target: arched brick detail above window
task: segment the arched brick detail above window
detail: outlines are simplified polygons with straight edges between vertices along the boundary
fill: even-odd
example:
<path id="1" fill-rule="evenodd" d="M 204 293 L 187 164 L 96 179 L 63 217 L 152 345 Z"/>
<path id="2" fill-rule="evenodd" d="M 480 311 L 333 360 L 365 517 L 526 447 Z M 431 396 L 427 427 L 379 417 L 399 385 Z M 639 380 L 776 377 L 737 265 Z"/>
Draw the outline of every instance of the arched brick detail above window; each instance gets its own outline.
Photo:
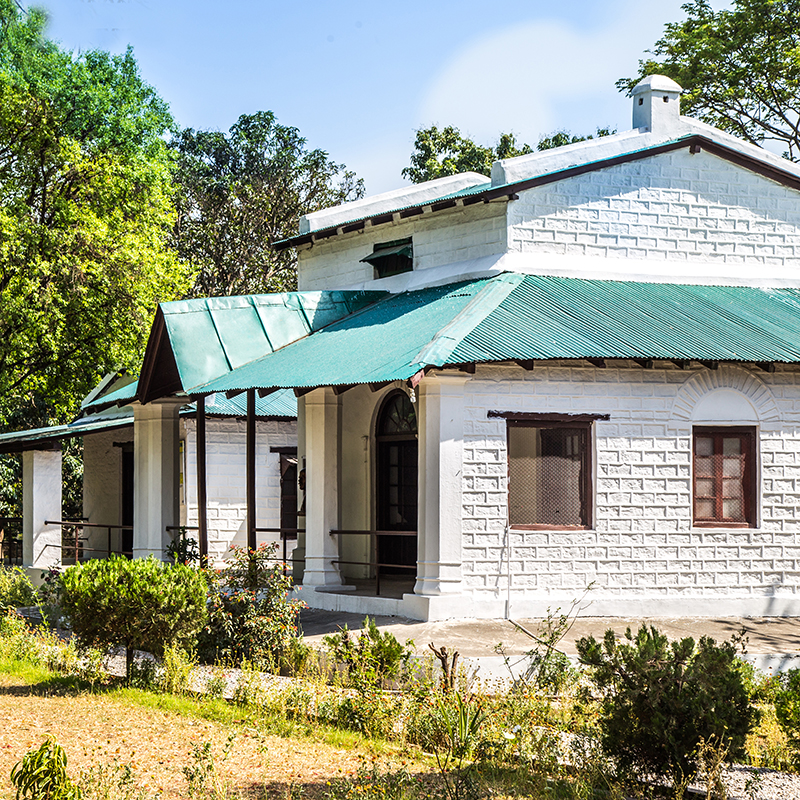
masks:
<path id="1" fill-rule="evenodd" d="M 765 423 L 779 422 L 782 417 L 769 387 L 752 372 L 742 367 L 721 364 L 717 370 L 702 370 L 691 377 L 680 387 L 672 408 L 672 419 L 678 421 L 713 420 L 715 415 L 705 412 L 711 405 L 709 401 L 715 396 L 719 399 L 721 407 L 735 408 L 738 401 L 744 408 L 746 404 L 753 409 L 754 421 Z M 749 414 L 746 418 L 739 415 L 738 419 L 751 419 Z"/>

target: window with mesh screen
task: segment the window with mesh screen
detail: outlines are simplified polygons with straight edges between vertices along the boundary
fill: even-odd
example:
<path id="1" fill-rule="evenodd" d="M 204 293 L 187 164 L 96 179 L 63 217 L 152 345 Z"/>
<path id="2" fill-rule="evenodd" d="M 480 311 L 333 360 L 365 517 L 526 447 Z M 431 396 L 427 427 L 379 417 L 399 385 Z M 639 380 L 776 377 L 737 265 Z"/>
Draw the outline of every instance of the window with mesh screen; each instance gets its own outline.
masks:
<path id="1" fill-rule="evenodd" d="M 557 527 L 590 527 L 590 480 L 589 467 L 590 425 L 574 423 L 549 425 L 545 422 L 508 421 L 509 501 L 510 522 L 512 526 Z"/>
<path id="2" fill-rule="evenodd" d="M 755 430 L 751 428 L 698 428 L 693 430 L 693 504 L 695 524 L 749 527 L 754 527 L 755 493 Z"/>

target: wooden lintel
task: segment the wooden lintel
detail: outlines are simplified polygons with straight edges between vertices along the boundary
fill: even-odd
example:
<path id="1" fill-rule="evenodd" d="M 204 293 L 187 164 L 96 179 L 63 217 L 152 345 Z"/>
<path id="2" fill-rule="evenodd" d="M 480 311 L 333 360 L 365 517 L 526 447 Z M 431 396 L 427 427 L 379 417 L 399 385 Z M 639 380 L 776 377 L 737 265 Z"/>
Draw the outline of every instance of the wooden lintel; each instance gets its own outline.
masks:
<path id="1" fill-rule="evenodd" d="M 670 359 L 671 362 L 676 365 L 679 369 L 683 370 L 688 369 L 690 365 L 690 361 L 685 359 Z"/>
<path id="2" fill-rule="evenodd" d="M 605 368 L 606 364 L 605 359 L 601 358 L 586 358 L 585 360 L 592 365 L 598 368 Z"/>
<path id="3" fill-rule="evenodd" d="M 719 361 L 715 360 L 699 360 L 699 363 L 704 366 L 711 370 L 717 370 L 719 366 Z"/>
<path id="4" fill-rule="evenodd" d="M 637 364 L 644 369 L 653 369 L 654 363 L 652 359 L 644 359 L 634 358 L 633 361 Z"/>
<path id="5" fill-rule="evenodd" d="M 225 395 L 227 399 L 232 399 L 243 393 L 246 390 L 233 390 L 225 392 Z"/>
<path id="6" fill-rule="evenodd" d="M 384 382 L 370 383 L 368 384 L 371 391 L 374 392 L 378 391 L 384 388 L 392 383 L 392 381 L 386 381 Z"/>
<path id="7" fill-rule="evenodd" d="M 774 373 L 776 368 L 775 362 L 756 362 L 756 366 L 763 371 L 770 373 Z"/>
<path id="8" fill-rule="evenodd" d="M 338 396 L 343 394 L 353 388 L 359 384 L 352 384 L 348 385 L 341 385 L 332 387 L 334 394 Z"/>
<path id="9" fill-rule="evenodd" d="M 518 366 L 527 371 L 531 371 L 534 369 L 535 361 L 532 359 L 513 359 L 513 363 L 516 363 Z"/>

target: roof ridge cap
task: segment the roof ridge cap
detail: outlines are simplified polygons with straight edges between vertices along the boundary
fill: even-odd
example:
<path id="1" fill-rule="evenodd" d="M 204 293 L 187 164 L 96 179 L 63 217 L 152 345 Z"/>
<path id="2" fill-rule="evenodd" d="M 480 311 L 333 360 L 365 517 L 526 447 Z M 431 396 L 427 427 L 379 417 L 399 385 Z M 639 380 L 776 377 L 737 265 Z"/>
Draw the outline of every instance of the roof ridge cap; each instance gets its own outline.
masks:
<path id="1" fill-rule="evenodd" d="M 470 331 L 487 318 L 495 309 L 526 277 L 521 273 L 505 272 L 488 279 L 485 284 L 459 313 L 422 348 L 415 358 L 414 363 L 437 366 L 442 365 Z"/>

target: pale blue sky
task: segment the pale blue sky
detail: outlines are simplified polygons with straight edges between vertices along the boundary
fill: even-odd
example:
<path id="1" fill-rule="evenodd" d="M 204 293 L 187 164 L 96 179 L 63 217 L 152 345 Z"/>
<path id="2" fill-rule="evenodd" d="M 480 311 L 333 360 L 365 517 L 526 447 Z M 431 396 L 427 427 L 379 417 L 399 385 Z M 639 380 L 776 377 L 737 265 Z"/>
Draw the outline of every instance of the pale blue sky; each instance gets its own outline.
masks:
<path id="1" fill-rule="evenodd" d="M 586 134 L 598 126 L 630 128 L 630 102 L 615 90 L 614 80 L 634 73 L 639 56 L 659 38 L 665 22 L 682 19 L 681 0 L 563 0 L 559 3 L 536 0 L 438 0 L 291 2 L 282 0 L 41 0 L 29 4 L 45 7 L 51 16 L 49 34 L 70 49 L 102 48 L 119 53 L 132 44 L 143 75 L 169 103 L 178 122 L 185 127 L 228 129 L 240 114 L 272 109 L 281 123 L 298 127 L 312 147 L 321 147 L 364 179 L 370 195 L 402 186 L 401 169 L 407 165 L 417 127 L 454 124 L 483 143 L 493 143 L 501 132 L 511 130 L 530 144 L 559 127 Z"/>

